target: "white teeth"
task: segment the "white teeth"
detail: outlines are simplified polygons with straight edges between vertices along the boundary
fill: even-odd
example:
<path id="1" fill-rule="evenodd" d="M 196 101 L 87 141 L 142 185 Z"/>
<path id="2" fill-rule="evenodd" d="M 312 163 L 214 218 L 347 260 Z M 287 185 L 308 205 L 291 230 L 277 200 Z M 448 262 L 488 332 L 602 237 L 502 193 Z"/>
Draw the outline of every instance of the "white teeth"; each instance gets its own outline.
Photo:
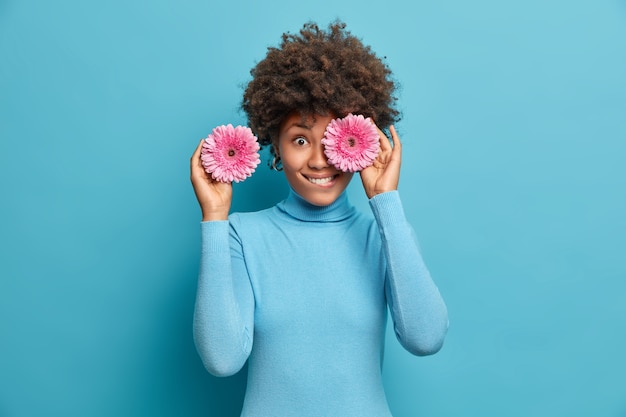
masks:
<path id="1" fill-rule="evenodd" d="M 321 178 L 313 178 L 307 177 L 307 178 L 311 183 L 318 184 L 318 185 L 325 184 L 331 181 L 333 177 Z"/>

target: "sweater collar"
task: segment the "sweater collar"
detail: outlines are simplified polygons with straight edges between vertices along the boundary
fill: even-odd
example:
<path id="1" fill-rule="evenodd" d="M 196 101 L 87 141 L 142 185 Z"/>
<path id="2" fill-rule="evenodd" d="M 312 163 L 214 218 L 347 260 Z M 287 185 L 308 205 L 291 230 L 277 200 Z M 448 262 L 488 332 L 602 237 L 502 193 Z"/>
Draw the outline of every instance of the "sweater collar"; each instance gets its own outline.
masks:
<path id="1" fill-rule="evenodd" d="M 335 222 L 343 220 L 353 215 L 356 211 L 355 207 L 351 205 L 348 199 L 346 190 L 332 203 L 326 206 L 318 206 L 312 205 L 290 188 L 287 198 L 281 202 L 277 204 L 277 208 L 281 211 L 301 221 L 318 222 Z"/>

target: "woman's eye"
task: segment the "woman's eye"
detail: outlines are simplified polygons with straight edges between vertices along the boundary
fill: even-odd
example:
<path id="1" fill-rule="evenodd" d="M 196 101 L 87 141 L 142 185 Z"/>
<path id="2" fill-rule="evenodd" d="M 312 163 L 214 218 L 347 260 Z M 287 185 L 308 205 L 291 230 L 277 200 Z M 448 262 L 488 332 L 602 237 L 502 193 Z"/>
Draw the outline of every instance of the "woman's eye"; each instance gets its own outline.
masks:
<path id="1" fill-rule="evenodd" d="M 307 140 L 306 139 L 302 137 L 297 137 L 299 138 L 294 139 L 294 143 L 299 146 L 303 146 L 307 144 Z"/>

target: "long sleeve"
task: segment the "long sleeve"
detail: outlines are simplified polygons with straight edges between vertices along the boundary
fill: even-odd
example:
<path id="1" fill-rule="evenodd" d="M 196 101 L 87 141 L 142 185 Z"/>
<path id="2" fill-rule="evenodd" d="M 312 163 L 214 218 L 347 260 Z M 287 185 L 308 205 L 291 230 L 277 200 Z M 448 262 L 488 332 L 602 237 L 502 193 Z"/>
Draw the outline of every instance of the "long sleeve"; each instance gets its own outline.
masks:
<path id="1" fill-rule="evenodd" d="M 436 353 L 442 346 L 448 327 L 447 308 L 422 259 L 413 229 L 406 220 L 398 192 L 394 191 L 377 195 L 369 201 L 380 232 L 383 250 L 387 264 L 386 271 L 385 291 L 393 322 L 396 336 L 404 348 L 416 355 L 427 355 Z"/>
<path id="2" fill-rule="evenodd" d="M 199 354 L 207 370 L 217 376 L 229 376 L 239 371 L 250 354 L 253 338 L 254 310 L 254 298 L 244 262 L 240 243 L 235 233 L 229 226 L 229 221 L 201 222 L 202 240 L 201 259 L 193 323 L 194 340 Z"/>

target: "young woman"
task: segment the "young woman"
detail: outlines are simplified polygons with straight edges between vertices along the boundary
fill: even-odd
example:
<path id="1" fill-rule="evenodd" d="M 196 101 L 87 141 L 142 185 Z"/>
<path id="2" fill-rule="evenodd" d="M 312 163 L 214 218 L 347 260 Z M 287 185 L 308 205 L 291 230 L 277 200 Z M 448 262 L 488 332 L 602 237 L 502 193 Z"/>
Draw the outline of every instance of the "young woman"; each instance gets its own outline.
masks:
<path id="1" fill-rule="evenodd" d="M 397 189 L 401 162 L 401 142 L 392 124 L 398 118 L 393 93 L 396 88 L 386 65 L 338 22 L 323 30 L 314 24 L 306 24 L 299 34 L 284 34 L 279 48 L 269 48 L 267 56 L 251 72 L 253 78 L 245 90 L 243 104 L 253 131 L 257 134 L 262 145 L 269 145 L 274 156 L 273 167 L 284 172 L 291 189 L 285 200 L 271 208 L 257 212 L 229 214 L 232 192 L 231 184 L 214 181 L 202 168 L 199 145 L 191 159 L 191 180 L 202 211 L 202 252 L 194 320 L 194 337 L 199 354 L 210 373 L 220 376 L 233 375 L 248 361 L 248 380 L 242 415 L 247 417 L 326 416 L 390 417 L 381 375 L 387 312 L 389 308 L 397 338 L 407 350 L 417 355 L 431 355 L 440 349 L 448 326 L 447 309 L 423 262 L 412 229 L 406 220 Z M 341 171 L 329 163 L 321 140 L 330 121 L 351 113 L 370 117 L 378 126 L 389 127 L 391 141 L 379 128 L 380 152 L 373 164 L 358 173 L 372 210 L 368 214 L 357 211 L 349 202 L 345 191 L 354 174 Z"/>

